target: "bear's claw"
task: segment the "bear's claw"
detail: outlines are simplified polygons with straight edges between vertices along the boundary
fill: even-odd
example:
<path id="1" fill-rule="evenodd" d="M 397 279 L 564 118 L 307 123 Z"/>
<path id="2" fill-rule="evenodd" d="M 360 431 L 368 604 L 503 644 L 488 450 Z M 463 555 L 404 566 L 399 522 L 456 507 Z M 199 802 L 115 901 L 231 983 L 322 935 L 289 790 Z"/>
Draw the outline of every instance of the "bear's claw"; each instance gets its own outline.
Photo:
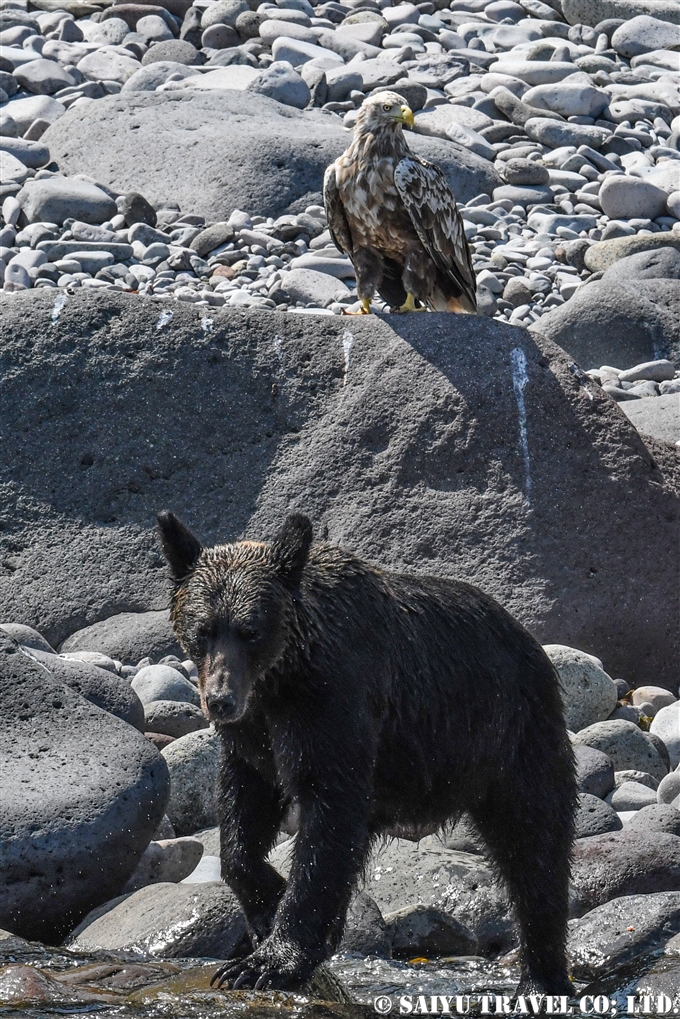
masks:
<path id="1" fill-rule="evenodd" d="M 211 980 L 211 986 L 219 988 L 225 985 L 232 990 L 245 988 L 260 989 L 295 990 L 308 978 L 309 965 L 297 964 L 284 953 L 280 959 L 270 946 L 268 951 L 257 950 L 250 955 L 237 961 L 231 960 L 225 963 L 216 970 Z"/>

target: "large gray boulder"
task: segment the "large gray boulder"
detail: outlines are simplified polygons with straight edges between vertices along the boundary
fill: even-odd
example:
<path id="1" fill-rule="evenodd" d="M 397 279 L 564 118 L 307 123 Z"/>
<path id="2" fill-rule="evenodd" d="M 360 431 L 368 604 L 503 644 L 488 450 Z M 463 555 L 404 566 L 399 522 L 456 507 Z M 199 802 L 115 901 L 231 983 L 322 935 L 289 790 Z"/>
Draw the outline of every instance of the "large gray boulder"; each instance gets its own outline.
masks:
<path id="1" fill-rule="evenodd" d="M 668 891 L 641 895 L 624 895 L 597 907 L 579 919 L 572 920 L 569 925 L 568 954 L 572 973 L 577 979 L 589 981 L 603 977 L 624 964 L 629 964 L 653 952 L 671 936 L 680 931 L 680 891 Z"/>
<path id="2" fill-rule="evenodd" d="M 0 395 L 4 453 L 0 492 L 4 503 L 3 560 L 13 567 L 0 573 L 0 616 L 35 626 L 52 644 L 88 624 L 130 609 L 162 609 L 168 598 L 167 570 L 152 533 L 156 511 L 170 507 L 208 543 L 240 537 L 269 538 L 292 508 L 310 513 L 320 539 L 342 544 L 375 563 L 394 569 L 466 579 L 495 596 L 544 643 L 568 644 L 601 658 L 609 675 L 675 688 L 677 651 L 677 500 L 665 459 L 652 458 L 637 432 L 606 394 L 574 370 L 570 357 L 538 335 L 477 317 L 434 314 L 356 319 L 211 309 L 211 330 L 201 327 L 202 309 L 157 303 L 129 295 L 78 293 L 55 306 L 55 294 L 37 290 L 5 301 L 0 314 Z M 649 567 L 650 533 L 661 553 Z M 81 395 L 96 382 L 96 405 Z"/>
<path id="3" fill-rule="evenodd" d="M 23 648 L 24 653 L 33 658 L 52 674 L 55 679 L 64 683 L 88 701 L 118 717 L 143 732 L 145 730 L 143 705 L 127 679 L 116 675 L 91 663 L 65 659 L 55 654 L 48 654 L 37 649 Z"/>
<path id="4" fill-rule="evenodd" d="M 566 350 L 585 371 L 606 364 L 624 368 L 662 357 L 669 357 L 680 365 L 680 279 L 636 279 L 633 287 L 630 280 L 602 279 L 580 287 L 565 304 L 541 317 L 530 329 L 549 338 Z"/>
<path id="5" fill-rule="evenodd" d="M 225 958 L 245 936 L 245 922 L 240 907 L 232 891 L 222 883 L 211 882 L 189 885 L 164 882 L 147 885 L 135 892 L 112 900 L 92 911 L 74 931 L 68 941 L 68 947 L 83 951 L 99 949 L 122 950 L 130 953 L 164 957 L 202 957 Z"/>
<path id="6" fill-rule="evenodd" d="M 0 773 L 3 777 L 0 801 L 0 927 L 26 938 L 56 943 L 92 908 L 118 894 L 143 854 L 165 810 L 169 789 L 168 771 L 160 755 L 143 735 L 125 722 L 91 704 L 22 653 L 12 639 L 0 633 Z"/>
<path id="7" fill-rule="evenodd" d="M 98 651 L 124 663 L 135 664 L 147 656 L 156 661 L 168 655 L 184 655 L 172 631 L 168 610 L 142 612 L 122 612 L 104 619 L 73 633 L 65 640 L 60 649 L 63 652 L 88 651 Z"/>
<path id="8" fill-rule="evenodd" d="M 201 214 L 214 221 L 227 219 L 235 207 L 265 215 L 278 215 L 292 208 L 299 211 L 320 199 L 324 168 L 344 150 L 351 137 L 337 116 L 319 111 L 300 111 L 255 93 L 220 89 L 203 92 L 195 90 L 159 93 L 126 92 L 68 112 L 41 138 L 64 173 L 85 173 L 118 191 L 140 191 L 149 201 L 176 200 L 184 211 Z M 413 135 L 408 141 L 416 152 L 440 164 L 459 199 L 465 201 L 502 183 L 491 163 L 455 143 Z"/>
<path id="9" fill-rule="evenodd" d="M 680 839 L 675 835 L 664 832 L 631 829 L 624 825 L 624 829 L 575 840 L 571 879 L 580 905 L 579 913 L 583 913 L 619 896 L 645 895 L 666 891 L 680 892 Z"/>

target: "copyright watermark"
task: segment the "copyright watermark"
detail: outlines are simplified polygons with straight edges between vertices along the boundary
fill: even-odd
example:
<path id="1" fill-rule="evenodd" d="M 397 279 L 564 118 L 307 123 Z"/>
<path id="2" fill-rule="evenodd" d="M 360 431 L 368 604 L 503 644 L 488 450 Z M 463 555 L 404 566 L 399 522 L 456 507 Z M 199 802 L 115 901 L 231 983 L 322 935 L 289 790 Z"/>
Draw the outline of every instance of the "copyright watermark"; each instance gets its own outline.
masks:
<path id="1" fill-rule="evenodd" d="M 663 994 L 657 995 L 627 996 L 624 1000 L 603 995 L 586 995 L 577 1000 L 568 997 L 539 994 L 513 996 L 505 995 L 409 995 L 393 996 L 382 994 L 373 998 L 373 1007 L 377 1015 L 451 1015 L 464 1016 L 474 1014 L 486 1016 L 532 1016 L 537 1015 L 603 1017 L 635 1017 L 675 1016 L 680 1015 L 680 996 L 673 999 Z"/>

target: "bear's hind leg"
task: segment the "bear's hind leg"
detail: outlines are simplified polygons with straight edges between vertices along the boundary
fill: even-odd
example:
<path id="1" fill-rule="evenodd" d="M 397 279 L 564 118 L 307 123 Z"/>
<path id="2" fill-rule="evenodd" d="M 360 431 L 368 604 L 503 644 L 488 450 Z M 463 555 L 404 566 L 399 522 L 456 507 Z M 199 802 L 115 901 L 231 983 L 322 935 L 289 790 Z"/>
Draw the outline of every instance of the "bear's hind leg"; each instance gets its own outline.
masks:
<path id="1" fill-rule="evenodd" d="M 488 846 L 495 865 L 506 885 L 515 908 L 520 931 L 522 974 L 518 993 L 541 992 L 554 995 L 572 994 L 567 972 L 566 949 L 569 890 L 570 858 L 573 835 L 573 777 L 565 763 L 563 780 L 556 788 L 540 790 L 540 781 L 524 787 L 515 781 L 512 786 L 494 790 L 494 794 L 482 805 L 471 807 L 470 812 Z"/>

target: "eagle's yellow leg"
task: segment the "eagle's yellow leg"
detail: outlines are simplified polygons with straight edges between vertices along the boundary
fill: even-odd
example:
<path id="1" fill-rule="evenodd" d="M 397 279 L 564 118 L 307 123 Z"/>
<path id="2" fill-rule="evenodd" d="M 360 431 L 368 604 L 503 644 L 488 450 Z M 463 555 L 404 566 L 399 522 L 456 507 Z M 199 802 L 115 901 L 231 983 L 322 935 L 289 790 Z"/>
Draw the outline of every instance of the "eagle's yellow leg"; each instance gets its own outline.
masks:
<path id="1" fill-rule="evenodd" d="M 343 311 L 343 315 L 362 315 L 371 313 L 371 300 L 368 298 L 361 298 L 361 308 L 358 312 L 353 312 Z"/>
<path id="2" fill-rule="evenodd" d="M 421 311 L 426 311 L 425 307 L 416 308 L 415 303 L 415 298 L 412 293 L 408 293 L 406 300 L 402 306 L 398 308 L 398 312 L 401 313 Z"/>

